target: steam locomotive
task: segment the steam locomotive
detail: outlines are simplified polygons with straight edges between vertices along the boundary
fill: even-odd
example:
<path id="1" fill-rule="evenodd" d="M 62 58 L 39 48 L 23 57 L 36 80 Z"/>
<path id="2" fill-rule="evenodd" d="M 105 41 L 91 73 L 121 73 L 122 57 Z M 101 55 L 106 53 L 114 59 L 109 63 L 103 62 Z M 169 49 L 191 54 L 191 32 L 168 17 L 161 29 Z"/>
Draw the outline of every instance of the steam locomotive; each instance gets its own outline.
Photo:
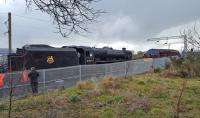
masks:
<path id="1" fill-rule="evenodd" d="M 95 64 L 111 63 L 124 61 L 131 60 L 132 58 L 132 52 L 127 50 L 124 48 L 121 50 L 117 50 L 107 47 L 102 48 L 98 48 L 83 46 L 64 46 L 60 48 L 58 48 L 52 47 L 48 45 L 26 45 L 21 48 L 16 49 L 16 53 L 10 54 L 7 56 L 8 60 L 7 62 L 8 66 L 8 70 L 16 71 L 20 71 L 25 69 L 29 69 L 32 67 L 34 67 L 38 69 L 43 69 L 54 68 L 72 66 L 78 65 Z"/>

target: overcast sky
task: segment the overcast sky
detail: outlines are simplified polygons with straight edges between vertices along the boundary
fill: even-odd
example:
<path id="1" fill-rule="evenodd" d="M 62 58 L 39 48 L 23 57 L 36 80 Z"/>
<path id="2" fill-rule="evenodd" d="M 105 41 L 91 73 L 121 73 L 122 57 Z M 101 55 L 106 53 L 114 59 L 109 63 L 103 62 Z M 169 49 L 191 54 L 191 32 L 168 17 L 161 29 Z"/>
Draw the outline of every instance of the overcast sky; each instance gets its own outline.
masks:
<path id="1" fill-rule="evenodd" d="M 152 43 L 145 41 L 149 38 L 154 37 L 168 36 L 175 35 L 179 35 L 179 31 L 198 21 L 200 17 L 200 0 L 103 0 L 95 4 L 94 3 L 94 7 L 106 11 L 107 13 L 102 15 L 98 20 L 99 21 L 89 25 L 89 29 L 90 33 L 86 33 L 82 36 L 74 35 L 69 38 L 62 38 L 59 34 L 53 32 L 56 32 L 56 26 L 52 22 L 51 18 L 47 15 L 38 11 L 33 8 L 31 10 L 27 10 L 25 6 L 24 0 L 7 0 L 6 4 L 4 0 L 0 0 L 0 47 L 7 48 L 7 36 L 2 34 L 8 29 L 5 22 L 7 19 L 7 12 L 11 11 L 13 15 L 12 17 L 13 21 L 13 47 L 15 48 L 20 47 L 26 44 L 47 44 L 60 47 L 66 45 L 86 45 L 99 47 L 106 46 L 111 46 L 119 49 L 125 47 L 129 49 L 138 51 L 141 50 L 146 50 L 150 48 L 168 48 L 162 44 L 164 43 Z M 182 49 L 183 45 L 179 44 L 171 45 L 171 48 Z"/>

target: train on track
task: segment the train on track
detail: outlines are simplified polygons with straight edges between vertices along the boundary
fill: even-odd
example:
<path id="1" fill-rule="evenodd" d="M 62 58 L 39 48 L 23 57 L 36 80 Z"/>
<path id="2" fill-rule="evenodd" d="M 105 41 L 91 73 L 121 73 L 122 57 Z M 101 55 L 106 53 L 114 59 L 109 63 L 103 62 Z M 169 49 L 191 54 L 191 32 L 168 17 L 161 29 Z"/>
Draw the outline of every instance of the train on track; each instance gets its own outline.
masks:
<path id="1" fill-rule="evenodd" d="M 80 65 L 95 64 L 100 64 L 109 63 L 120 62 L 130 60 L 132 59 L 132 52 L 127 50 L 124 48 L 121 50 L 117 50 L 107 47 L 102 48 L 98 48 L 82 46 L 64 46 L 60 48 L 50 47 L 52 46 L 46 45 L 26 45 L 21 48 L 17 48 L 16 53 L 8 54 L 7 57 L 7 61 L 5 65 L 0 67 L 5 71 L 11 70 L 12 71 L 21 71 L 25 69 L 31 69 L 29 68 L 34 67 L 37 69 L 43 69 L 54 68 L 72 66 Z M 6 69 L 4 68 L 7 67 Z"/>
<path id="2" fill-rule="evenodd" d="M 179 52 L 179 51 L 171 49 L 151 49 L 149 50 L 145 53 L 144 54 L 143 58 L 155 58 L 168 57 L 172 57 L 176 56 L 177 57 L 181 57 L 180 53 Z"/>
<path id="3" fill-rule="evenodd" d="M 22 71 L 26 69 L 31 69 L 29 68 L 34 67 L 37 69 L 45 69 L 63 67 L 80 65 L 97 64 L 111 63 L 120 62 L 131 60 L 132 60 L 133 56 L 131 51 L 127 50 L 124 48 L 121 50 L 116 50 L 109 47 L 97 48 L 93 47 L 81 46 L 64 46 L 60 48 L 56 48 L 48 45 L 38 44 L 34 44 L 32 45 L 26 45 L 21 48 L 17 48 L 16 52 L 11 54 L 6 55 L 1 58 L 0 69 L 0 74 L 1 72 L 14 71 Z M 180 53 L 176 50 L 168 49 L 151 49 L 144 53 L 144 54 L 142 58 L 156 58 L 167 57 L 176 56 L 180 57 Z M 2 61 L 2 59 L 3 59 L 8 61 Z"/>

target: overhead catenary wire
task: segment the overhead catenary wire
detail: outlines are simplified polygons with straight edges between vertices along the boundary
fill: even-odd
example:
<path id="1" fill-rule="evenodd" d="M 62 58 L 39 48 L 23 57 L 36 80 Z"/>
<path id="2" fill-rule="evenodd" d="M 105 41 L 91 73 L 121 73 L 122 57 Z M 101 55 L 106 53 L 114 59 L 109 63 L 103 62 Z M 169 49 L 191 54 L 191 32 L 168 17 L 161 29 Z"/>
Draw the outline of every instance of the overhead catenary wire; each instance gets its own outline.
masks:
<path id="1" fill-rule="evenodd" d="M 12 16 L 15 17 L 21 18 L 29 20 L 31 20 L 43 23 L 49 24 L 49 22 L 50 20 L 41 19 L 39 18 L 31 17 L 19 14 L 13 13 L 12 12 Z M 31 26 L 32 31 L 33 29 L 37 30 L 42 28 L 40 27 L 39 27 Z M 19 24 L 19 23 L 16 25 L 21 25 L 20 26 L 20 29 L 22 25 Z M 13 23 L 13 25 L 15 25 L 17 24 Z M 1 12 L 0 11 L 0 13 L 1 13 Z M 7 13 L 6 12 L 6 14 L 7 14 Z M 14 19 L 15 19 L 15 18 L 14 17 Z"/>

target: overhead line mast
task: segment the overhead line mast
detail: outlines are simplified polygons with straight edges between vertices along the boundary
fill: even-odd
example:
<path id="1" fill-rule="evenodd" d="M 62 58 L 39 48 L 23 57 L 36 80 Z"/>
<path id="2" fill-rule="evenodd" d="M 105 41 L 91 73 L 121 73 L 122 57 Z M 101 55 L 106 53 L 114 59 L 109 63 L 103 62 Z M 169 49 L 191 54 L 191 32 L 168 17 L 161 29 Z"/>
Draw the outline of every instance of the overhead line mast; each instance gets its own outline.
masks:
<path id="1" fill-rule="evenodd" d="M 175 39 L 180 39 L 180 38 L 184 40 L 183 44 L 184 42 L 184 51 L 186 52 L 188 50 L 187 37 L 186 35 L 181 35 L 179 36 L 171 36 L 165 37 L 151 38 L 146 40 L 149 41 L 154 41 L 158 42 L 162 40 L 168 40 L 166 41 L 170 40 Z"/>

